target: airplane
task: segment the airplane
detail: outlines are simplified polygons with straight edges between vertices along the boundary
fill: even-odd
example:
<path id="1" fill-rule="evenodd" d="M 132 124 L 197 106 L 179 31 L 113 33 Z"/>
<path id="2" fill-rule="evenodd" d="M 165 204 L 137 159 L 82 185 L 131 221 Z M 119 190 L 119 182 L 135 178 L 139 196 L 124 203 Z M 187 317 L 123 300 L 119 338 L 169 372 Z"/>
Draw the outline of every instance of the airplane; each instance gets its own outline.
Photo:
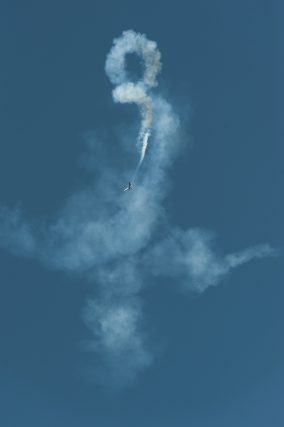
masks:
<path id="1" fill-rule="evenodd" d="M 132 188 L 132 183 L 130 182 L 129 181 L 128 185 L 124 190 L 124 192 L 127 191 L 131 190 L 133 187 Z"/>

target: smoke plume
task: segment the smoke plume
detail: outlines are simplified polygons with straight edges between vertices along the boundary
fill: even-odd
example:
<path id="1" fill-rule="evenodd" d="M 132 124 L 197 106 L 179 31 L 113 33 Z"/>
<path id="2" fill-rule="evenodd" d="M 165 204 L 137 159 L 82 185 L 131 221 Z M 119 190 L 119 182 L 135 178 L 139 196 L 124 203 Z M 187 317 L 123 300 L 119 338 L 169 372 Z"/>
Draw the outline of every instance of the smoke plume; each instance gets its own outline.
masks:
<path id="1" fill-rule="evenodd" d="M 113 84 L 117 85 L 113 91 L 113 98 L 115 102 L 126 103 L 133 103 L 137 105 L 140 111 L 142 118 L 141 126 L 137 143 L 140 153 L 140 157 L 138 170 L 144 159 L 153 123 L 153 102 L 149 93 L 150 89 L 157 85 L 157 76 L 161 69 L 161 55 L 157 47 L 156 42 L 148 40 L 145 35 L 130 30 L 123 32 L 121 37 L 114 40 L 112 49 L 107 57 L 105 69 L 108 76 Z M 134 53 L 141 57 L 143 63 L 144 71 L 142 79 L 136 83 L 129 82 L 126 70 L 126 54 Z"/>
<path id="2" fill-rule="evenodd" d="M 227 255 L 217 254 L 212 244 L 213 234 L 199 229 L 182 230 L 170 225 L 162 202 L 169 189 L 167 173 L 177 154 L 183 137 L 182 124 L 172 105 L 161 96 L 154 95 L 151 90 L 157 83 L 156 78 L 161 69 L 161 56 L 155 42 L 147 40 L 146 36 L 132 31 L 125 31 L 120 38 L 115 39 L 106 61 L 106 72 L 115 87 L 113 91 L 113 101 L 134 103 L 138 106 L 142 119 L 138 142 L 140 153 L 139 165 L 145 160 L 143 173 L 133 192 L 123 193 L 117 185 L 123 173 L 119 167 L 111 167 L 106 156 L 101 156 L 99 151 L 94 152 L 102 143 L 101 139 L 92 138 L 88 160 L 90 165 L 92 160 L 101 174 L 93 184 L 79 192 L 74 193 L 52 219 L 27 222 L 20 209 L 0 209 L 0 245 L 15 255 L 35 258 L 49 268 L 76 273 L 94 286 L 82 315 L 90 333 L 88 349 L 100 356 L 101 364 L 94 375 L 97 380 L 114 384 L 128 384 L 154 360 L 151 341 L 145 330 L 142 291 L 150 280 L 159 277 L 157 284 L 166 276 L 181 284 L 187 290 L 202 293 L 210 286 L 216 285 L 228 275 L 231 270 L 253 259 L 273 255 L 275 251 L 268 245 L 258 245 L 242 251 Z M 144 69 L 143 78 L 136 83 L 127 81 L 126 58 L 127 53 L 135 53 L 141 58 Z M 151 150 L 147 150 L 147 145 L 151 133 Z"/>

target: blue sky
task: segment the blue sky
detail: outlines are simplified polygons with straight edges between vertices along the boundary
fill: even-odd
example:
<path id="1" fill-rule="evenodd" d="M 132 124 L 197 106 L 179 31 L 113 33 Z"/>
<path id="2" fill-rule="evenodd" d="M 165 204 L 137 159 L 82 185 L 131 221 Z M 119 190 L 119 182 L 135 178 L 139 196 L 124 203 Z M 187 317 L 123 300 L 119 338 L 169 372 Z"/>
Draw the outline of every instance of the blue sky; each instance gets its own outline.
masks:
<path id="1" fill-rule="evenodd" d="M 156 426 L 282 426 L 284 419 L 281 397 L 283 393 L 283 263 L 281 253 L 283 243 L 282 158 L 283 66 L 281 17 L 284 11 L 280 2 L 248 1 L 182 1 L 151 4 L 148 0 L 142 4 L 128 1 L 95 3 L 90 1 L 74 2 L 2 2 L 0 17 L 0 42 L 2 57 L 0 73 L 1 149 L 0 162 L 1 218 L 0 231 L 0 322 L 1 340 L 0 363 L 0 421 L 5 426 Z M 153 107 L 153 120 L 149 146 L 132 193 L 122 192 L 140 160 L 135 142 L 142 122 L 136 105 L 113 103 L 113 85 L 105 71 L 105 63 L 114 39 L 130 28 L 155 41 L 162 56 L 162 70 L 156 76 L 158 87 L 142 86 Z M 128 75 L 118 83 L 141 80 L 143 65 L 133 54 L 126 59 Z"/>

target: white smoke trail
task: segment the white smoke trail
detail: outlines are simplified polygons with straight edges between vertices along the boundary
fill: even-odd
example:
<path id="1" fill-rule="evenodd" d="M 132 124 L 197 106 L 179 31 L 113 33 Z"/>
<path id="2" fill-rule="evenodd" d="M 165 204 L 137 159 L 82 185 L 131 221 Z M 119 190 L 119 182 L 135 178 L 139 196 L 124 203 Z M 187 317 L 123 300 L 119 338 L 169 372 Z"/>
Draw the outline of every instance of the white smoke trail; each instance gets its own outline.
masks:
<path id="1" fill-rule="evenodd" d="M 167 169 L 172 163 L 181 143 L 181 123 L 172 106 L 161 96 L 154 96 L 147 92 L 156 85 L 156 77 L 161 68 L 160 55 L 155 42 L 150 41 L 143 35 L 127 30 L 120 38 L 116 39 L 106 62 L 106 71 L 112 82 L 117 86 L 112 93 L 116 102 L 132 102 L 137 104 L 141 112 L 142 122 L 138 140 L 140 152 L 139 168 L 143 161 L 152 129 L 153 143 L 145 165 L 147 170 L 140 184 L 127 200 L 117 189 L 116 183 L 121 177 L 119 171 L 109 165 L 109 159 L 99 151 L 95 143 L 87 158 L 100 176 L 88 187 L 79 192 L 72 194 L 52 220 L 28 223 L 25 219 L 21 210 L 0 209 L 0 246 L 18 256 L 34 257 L 50 268 L 77 273 L 86 280 L 94 282 L 94 291 L 88 299 L 83 316 L 91 334 L 88 349 L 101 356 L 101 365 L 96 360 L 94 378 L 105 383 L 109 381 L 121 385 L 131 383 L 135 377 L 153 361 L 152 341 L 145 332 L 143 304 L 141 292 L 153 277 L 170 277 L 175 285 L 181 283 L 186 290 L 202 293 L 210 286 L 216 285 L 235 268 L 253 259 L 271 256 L 275 253 L 269 245 L 260 245 L 224 256 L 215 251 L 212 234 L 198 229 L 180 230 L 169 224 L 162 201 L 168 191 Z M 125 57 L 127 53 L 135 53 L 142 57 L 145 67 L 143 79 L 136 84 L 128 82 L 125 67 Z"/>
<path id="2" fill-rule="evenodd" d="M 156 78 L 161 69 L 161 55 L 157 47 L 156 42 L 148 40 L 145 35 L 130 30 L 123 32 L 121 37 L 114 40 L 112 49 L 107 57 L 105 68 L 107 74 L 113 84 L 118 86 L 113 90 L 113 98 L 115 102 L 126 103 L 135 103 L 138 107 L 142 117 L 142 121 L 137 143 L 140 153 L 140 160 L 136 172 L 138 171 L 143 162 L 146 152 L 153 122 L 153 103 L 151 97 L 147 92 L 153 87 L 157 85 Z M 125 63 L 126 54 L 135 53 L 142 58 L 145 70 L 142 79 L 136 83 L 129 82 L 126 71 Z"/>

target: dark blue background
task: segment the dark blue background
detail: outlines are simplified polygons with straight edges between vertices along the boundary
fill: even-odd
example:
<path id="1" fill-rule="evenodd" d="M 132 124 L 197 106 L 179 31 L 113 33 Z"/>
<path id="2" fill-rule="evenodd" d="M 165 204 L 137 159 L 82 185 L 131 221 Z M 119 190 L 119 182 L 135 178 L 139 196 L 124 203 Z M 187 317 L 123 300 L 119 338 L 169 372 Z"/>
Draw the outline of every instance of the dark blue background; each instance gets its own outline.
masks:
<path id="1" fill-rule="evenodd" d="M 35 218 L 57 211 L 67 196 L 89 179 L 79 167 L 85 133 L 100 127 L 110 127 L 125 119 L 123 106 L 113 106 L 110 83 L 104 72 L 104 63 L 113 38 L 129 27 L 147 34 L 150 39 L 156 40 L 162 53 L 163 65 L 160 85 L 186 117 L 188 102 L 191 107 L 188 146 L 170 173 L 175 190 L 166 200 L 166 208 L 174 223 L 185 228 L 200 226 L 217 231 L 220 248 L 226 253 L 265 241 L 278 249 L 283 246 L 283 71 L 283 7 L 280 1 L 249 0 L 135 1 L 3 1 L 0 7 L 0 201 L 12 207 L 21 202 L 27 217 Z M 167 427 L 280 426 L 284 425 L 283 394 L 284 390 L 283 297 L 283 262 L 281 257 L 251 263 L 234 272 L 226 282 L 195 298 L 184 296 L 163 285 L 145 292 L 148 317 L 157 335 L 166 345 L 154 364 L 140 376 L 131 388 L 118 391 L 105 390 L 83 379 L 84 357 L 79 346 L 86 333 L 80 314 L 88 290 L 85 283 L 64 274 L 48 271 L 34 261 L 18 259 L 0 251 L 0 424 L 6 427 L 119 426 Z"/>

